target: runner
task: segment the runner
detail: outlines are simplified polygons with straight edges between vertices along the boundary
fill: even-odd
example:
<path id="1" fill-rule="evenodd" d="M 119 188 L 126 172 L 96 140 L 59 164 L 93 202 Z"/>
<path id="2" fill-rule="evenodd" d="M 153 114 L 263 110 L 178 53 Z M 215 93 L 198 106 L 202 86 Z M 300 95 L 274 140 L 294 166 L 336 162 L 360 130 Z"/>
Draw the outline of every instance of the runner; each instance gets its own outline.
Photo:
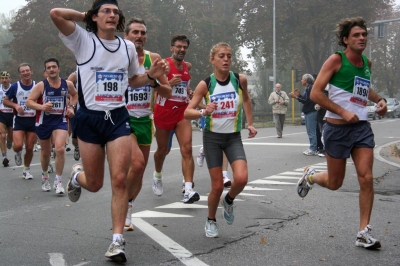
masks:
<path id="1" fill-rule="evenodd" d="M 55 58 L 49 58 L 44 63 L 45 69 L 48 77 L 35 85 L 27 100 L 26 106 L 36 111 L 36 133 L 39 139 L 41 150 L 42 182 L 42 190 L 48 192 L 52 189 L 49 180 L 49 176 L 48 169 L 50 161 L 50 155 L 52 147 L 52 143 L 54 143 L 56 156 L 55 159 L 55 170 L 56 174 L 53 188 L 57 194 L 64 194 L 64 189 L 62 183 L 62 177 L 65 161 L 65 150 L 64 146 L 66 137 L 68 134 L 68 125 L 66 116 L 70 117 L 74 116 L 74 111 L 78 97 L 77 93 L 72 83 L 59 77 L 60 70 L 59 61 Z M 69 105 L 67 107 L 67 95 L 71 96 Z"/>
<path id="2" fill-rule="evenodd" d="M 126 183 L 127 175 L 131 160 L 131 130 L 129 124 L 129 115 L 126 107 L 125 94 L 128 84 L 132 87 L 141 87 L 149 83 L 155 87 L 155 80 L 164 74 L 166 66 L 162 60 L 155 60 L 146 75 L 140 75 L 137 56 L 134 46 L 131 42 L 116 36 L 116 31 L 123 31 L 125 18 L 118 6 L 118 2 L 114 0 L 95 0 L 88 12 L 79 12 L 71 9 L 59 8 L 52 9 L 49 15 L 60 32 L 59 36 L 65 45 L 74 53 L 77 63 L 77 84 L 80 107 L 76 113 L 74 129 L 77 133 L 82 163 L 73 165 L 70 180 L 67 186 L 68 195 L 71 201 L 75 202 L 79 200 L 82 187 L 91 192 L 98 192 L 104 184 L 104 164 L 106 153 L 110 172 L 112 191 L 111 208 L 113 231 L 112 242 L 106 252 L 105 256 L 117 262 L 126 262 L 125 243 L 123 235 L 125 220 L 128 208 L 128 197 Z M 77 25 L 76 22 L 84 22 L 86 30 Z"/>
<path id="3" fill-rule="evenodd" d="M 212 63 L 214 71 L 210 76 L 199 83 L 195 90 L 193 98 L 185 112 L 185 118 L 190 119 L 197 119 L 201 117 L 206 117 L 205 126 L 203 133 L 203 141 L 205 156 L 211 179 L 211 190 L 208 197 L 208 216 L 205 226 L 205 231 L 206 237 L 218 237 L 218 225 L 216 219 L 216 214 L 219 202 L 222 207 L 222 217 L 229 224 L 233 224 L 235 216 L 233 212 L 235 206 L 233 202 L 236 196 L 243 190 L 247 183 L 248 179 L 248 170 L 246 158 L 241 138 L 241 131 L 243 108 L 245 112 L 248 125 L 249 134 L 248 137 L 251 138 L 257 134 L 257 130 L 252 126 L 252 106 L 250 96 L 247 89 L 247 80 L 245 76 L 241 74 L 237 74 L 230 71 L 232 60 L 232 48 L 226 43 L 218 43 L 211 48 L 210 55 L 210 62 Z M 225 195 L 221 196 L 224 189 L 222 171 L 223 153 L 225 153 L 231 165 L 233 176 L 233 180 L 230 190 Z M 195 109 L 204 97 L 206 105 L 205 109 L 197 110 Z"/>
<path id="4" fill-rule="evenodd" d="M 126 98 L 127 100 L 127 107 L 130 118 L 130 126 L 132 130 L 132 152 L 131 165 L 128 174 L 127 185 L 129 202 L 125 225 L 129 231 L 133 230 L 133 226 L 131 223 L 131 217 L 133 209 L 134 201 L 138 195 L 142 187 L 142 182 L 143 176 L 148 160 L 152 141 L 154 133 L 152 114 L 153 112 L 154 92 L 168 99 L 171 97 L 172 91 L 165 74 L 158 79 L 160 83 L 155 83 L 155 88 L 149 84 L 139 88 L 128 87 Z M 139 18 L 132 18 L 127 22 L 125 30 L 124 38 L 134 43 L 138 57 L 138 61 L 140 68 L 139 73 L 144 74 L 150 68 L 153 61 L 161 58 L 159 54 L 144 50 L 147 39 L 147 30 L 145 21 Z"/>
<path id="5" fill-rule="evenodd" d="M 10 89 L 7 92 L 3 102 L 5 106 L 13 108 L 15 113 L 13 128 L 13 141 L 14 143 L 13 148 L 16 153 L 15 156 L 15 164 L 18 166 L 22 165 L 22 151 L 25 140 L 25 149 L 23 173 L 23 178 L 28 180 L 34 178 L 30 173 L 30 166 L 33 156 L 33 149 L 37 137 L 35 131 L 35 121 L 36 111 L 31 109 L 26 106 L 26 100 L 30 94 L 32 89 L 36 83 L 32 78 L 33 73 L 29 64 L 27 63 L 21 63 L 18 68 L 18 70 L 21 80 L 11 85 Z"/>
<path id="6" fill-rule="evenodd" d="M 13 140 L 12 138 L 13 134 L 13 109 L 8 107 L 4 106 L 3 102 L 7 92 L 10 88 L 10 74 L 6 71 L 2 71 L 0 74 L 1 81 L 0 88 L 0 145 L 2 156 L 3 157 L 2 162 L 4 167 L 9 166 L 9 160 L 7 157 L 7 149 L 11 149 Z"/>
<path id="7" fill-rule="evenodd" d="M 169 71 L 167 76 L 172 89 L 172 95 L 171 99 L 167 99 L 161 95 L 157 96 L 154 112 L 154 121 L 156 128 L 156 133 L 157 149 L 154 155 L 155 167 L 155 171 L 153 175 L 153 192 L 158 196 L 163 195 L 162 171 L 163 165 L 168 151 L 169 139 L 171 136 L 171 131 L 174 130 L 179 143 L 182 157 L 181 161 L 183 174 L 185 181 L 185 190 L 183 203 L 192 203 L 199 200 L 200 196 L 193 188 L 194 162 L 192 152 L 192 130 L 190 121 L 184 118 L 184 112 L 190 99 L 192 93 L 189 86 L 190 80 L 190 71 L 192 66 L 189 62 L 185 62 L 184 58 L 190 45 L 190 41 L 186 35 L 174 35 L 171 40 L 170 49 L 173 55 L 166 59 L 169 66 Z"/>

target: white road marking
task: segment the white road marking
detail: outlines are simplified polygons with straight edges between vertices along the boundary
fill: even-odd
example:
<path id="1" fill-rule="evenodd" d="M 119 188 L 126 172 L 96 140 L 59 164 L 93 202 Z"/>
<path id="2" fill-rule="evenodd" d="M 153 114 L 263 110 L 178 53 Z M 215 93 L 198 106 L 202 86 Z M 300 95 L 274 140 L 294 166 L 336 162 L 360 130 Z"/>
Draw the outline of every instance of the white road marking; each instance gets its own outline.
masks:
<path id="1" fill-rule="evenodd" d="M 172 218 L 189 218 L 194 216 L 189 215 L 185 215 L 170 213 L 159 212 L 146 210 L 147 211 L 144 211 L 132 214 L 132 218 Z"/>
<path id="2" fill-rule="evenodd" d="M 266 146 L 288 146 L 292 147 L 297 146 L 309 146 L 309 144 L 299 143 L 257 143 L 259 142 L 255 143 L 243 142 L 243 145 L 249 145 Z"/>
<path id="3" fill-rule="evenodd" d="M 62 253 L 49 253 L 50 258 L 49 263 L 50 261 L 50 265 L 55 266 L 68 266 L 67 262 L 64 260 L 63 255 Z M 74 265 L 77 266 L 81 266 L 89 263 L 91 262 L 81 262 L 81 263 Z"/>
<path id="4" fill-rule="evenodd" d="M 154 208 L 166 208 L 183 209 L 195 209 L 204 208 L 208 208 L 207 205 L 193 204 L 195 203 L 189 204 L 185 204 L 181 202 L 176 202 L 174 203 L 173 203 L 156 207 Z"/>
<path id="5" fill-rule="evenodd" d="M 262 197 L 266 195 L 253 194 L 249 193 L 244 193 L 242 192 L 238 195 L 241 196 L 251 196 Z M 237 200 L 236 198 L 235 200 Z"/>
<path id="6" fill-rule="evenodd" d="M 260 180 L 256 180 L 248 183 L 251 184 L 257 184 L 274 185 L 295 185 L 296 183 L 285 182 L 279 181 L 266 180 L 258 179 Z"/>
<path id="7" fill-rule="evenodd" d="M 192 253 L 164 234 L 160 231 L 149 224 L 142 219 L 138 218 L 132 219 L 132 224 L 137 228 L 154 240 L 157 243 L 168 251 L 174 256 L 178 259 L 184 264 L 188 266 L 209 266 L 203 262 L 195 257 Z"/>
<path id="8" fill-rule="evenodd" d="M 246 187 L 242 190 L 258 191 L 272 191 L 277 190 L 281 190 L 283 189 L 278 189 L 266 188 L 262 188 L 250 186 L 244 186 Z"/>
<path id="9" fill-rule="evenodd" d="M 292 179 L 297 180 L 301 177 L 303 173 L 298 172 L 298 175 L 296 176 L 291 176 L 275 175 L 269 176 L 262 179 L 262 180 L 269 179 Z"/>
<path id="10" fill-rule="evenodd" d="M 286 172 L 285 172 L 277 174 L 279 176 L 280 175 L 284 175 L 282 176 L 287 175 L 302 175 L 302 173 L 292 171 L 288 171 Z"/>

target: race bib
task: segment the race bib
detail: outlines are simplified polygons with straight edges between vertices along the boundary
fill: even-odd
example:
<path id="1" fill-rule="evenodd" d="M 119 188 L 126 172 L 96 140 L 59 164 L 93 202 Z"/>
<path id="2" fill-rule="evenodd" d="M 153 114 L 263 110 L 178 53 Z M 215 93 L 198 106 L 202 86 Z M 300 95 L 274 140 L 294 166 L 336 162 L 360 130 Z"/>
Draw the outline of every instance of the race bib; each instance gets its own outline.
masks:
<path id="1" fill-rule="evenodd" d="M 18 115 L 21 117 L 34 117 L 36 115 L 36 111 L 27 107 L 26 105 L 26 101 L 20 101 L 19 105 L 23 108 L 24 112 L 22 115 Z"/>
<path id="2" fill-rule="evenodd" d="M 62 115 L 64 111 L 64 97 L 62 96 L 47 96 L 46 98 L 46 102 L 51 102 L 53 106 L 52 105 L 52 109 L 50 112 L 46 112 L 46 114 Z"/>
<path id="3" fill-rule="evenodd" d="M 141 88 L 137 89 L 136 89 L 129 87 L 128 88 L 128 98 L 127 109 L 129 110 L 148 109 L 150 108 L 151 98 L 152 88 L 148 85 L 145 86 Z"/>
<path id="4" fill-rule="evenodd" d="M 12 113 L 13 111 L 13 109 L 5 106 L 3 104 L 3 99 L 1 99 L 0 102 L 0 111 L 4 113 Z"/>
<path id="5" fill-rule="evenodd" d="M 213 95 L 211 97 L 211 102 L 215 102 L 217 103 L 217 107 L 214 111 L 212 115 L 213 120 L 214 119 L 228 118 L 235 118 L 237 113 L 236 98 L 236 94 L 232 92 L 228 92 L 230 93 L 224 93 Z"/>
<path id="6" fill-rule="evenodd" d="M 187 97 L 187 92 L 188 82 L 186 81 L 182 81 L 181 83 L 176 85 L 172 86 L 172 96 L 170 99 L 170 100 L 183 102 L 186 101 Z"/>
<path id="7" fill-rule="evenodd" d="M 349 101 L 353 103 L 353 104 L 365 107 L 367 105 L 369 93 L 370 84 L 370 80 L 369 80 L 359 77 L 356 76 L 354 80 L 353 94 Z"/>
<path id="8" fill-rule="evenodd" d="M 95 102 L 100 103 L 108 103 L 123 102 L 123 87 L 124 73 L 120 72 L 96 72 L 96 89 L 94 97 L 95 97 Z"/>

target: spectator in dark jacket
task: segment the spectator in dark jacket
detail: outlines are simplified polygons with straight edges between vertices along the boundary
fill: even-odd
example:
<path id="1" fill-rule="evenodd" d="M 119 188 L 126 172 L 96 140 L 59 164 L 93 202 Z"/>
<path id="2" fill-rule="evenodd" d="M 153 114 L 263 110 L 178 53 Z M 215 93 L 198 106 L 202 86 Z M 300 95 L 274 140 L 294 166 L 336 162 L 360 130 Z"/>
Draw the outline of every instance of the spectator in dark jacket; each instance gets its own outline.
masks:
<path id="1" fill-rule="evenodd" d="M 296 99 L 303 104 L 302 111 L 305 115 L 305 120 L 306 128 L 310 143 L 309 149 L 303 152 L 304 155 L 310 156 L 314 156 L 318 155 L 317 146 L 317 138 L 316 134 L 317 126 L 317 112 L 315 109 L 315 103 L 310 99 L 310 95 L 314 80 L 313 76 L 310 74 L 304 74 L 302 77 L 301 84 L 306 87 L 305 91 L 300 95 L 300 91 L 297 87 L 295 91 L 290 93 L 289 96 Z"/>

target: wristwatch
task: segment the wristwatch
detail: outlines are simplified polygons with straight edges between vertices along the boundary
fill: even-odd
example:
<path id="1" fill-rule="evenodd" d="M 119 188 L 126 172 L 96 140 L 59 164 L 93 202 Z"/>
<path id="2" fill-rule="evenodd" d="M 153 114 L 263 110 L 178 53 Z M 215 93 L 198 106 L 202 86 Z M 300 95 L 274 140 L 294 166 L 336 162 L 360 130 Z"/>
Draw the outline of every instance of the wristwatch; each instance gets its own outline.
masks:
<path id="1" fill-rule="evenodd" d="M 151 87 L 155 88 L 160 86 L 160 84 L 158 80 L 159 79 L 154 79 L 154 86 L 150 84 Z"/>

